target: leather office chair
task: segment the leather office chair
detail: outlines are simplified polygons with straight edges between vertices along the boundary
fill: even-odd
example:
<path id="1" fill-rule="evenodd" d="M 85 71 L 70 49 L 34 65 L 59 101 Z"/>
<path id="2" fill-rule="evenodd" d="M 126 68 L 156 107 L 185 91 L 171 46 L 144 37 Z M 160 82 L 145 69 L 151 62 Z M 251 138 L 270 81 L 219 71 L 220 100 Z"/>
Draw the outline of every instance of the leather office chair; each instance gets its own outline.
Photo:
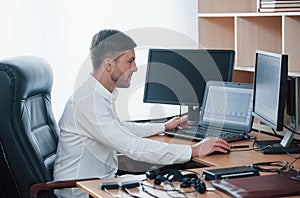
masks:
<path id="1" fill-rule="evenodd" d="M 52 175 L 59 135 L 59 131 L 52 112 L 51 97 L 51 91 L 53 79 L 52 71 L 50 66 L 44 59 L 34 56 L 22 56 L 0 61 L 0 119 L 0 149 L 1 147 L 0 167 L 4 167 L 5 174 L 1 178 L 1 186 L 10 194 L 6 197 L 27 197 L 55 197 L 52 189 L 70 187 L 75 187 L 75 180 L 58 182 L 46 183 L 53 180 Z"/>

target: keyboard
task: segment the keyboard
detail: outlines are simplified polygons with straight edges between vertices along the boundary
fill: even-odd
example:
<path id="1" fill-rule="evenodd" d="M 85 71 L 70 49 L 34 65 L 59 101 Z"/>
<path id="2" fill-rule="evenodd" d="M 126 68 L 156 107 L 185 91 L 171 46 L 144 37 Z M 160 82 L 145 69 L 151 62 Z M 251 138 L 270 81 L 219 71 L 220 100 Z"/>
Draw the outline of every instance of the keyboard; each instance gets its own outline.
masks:
<path id="1" fill-rule="evenodd" d="M 165 134 L 172 136 L 180 137 L 197 140 L 201 140 L 207 137 L 219 137 L 229 142 L 245 139 L 245 133 L 243 132 L 232 132 L 224 130 L 218 129 L 203 128 L 199 127 L 194 127 L 196 128 L 190 128 L 177 130 L 171 131 L 166 131 Z"/>

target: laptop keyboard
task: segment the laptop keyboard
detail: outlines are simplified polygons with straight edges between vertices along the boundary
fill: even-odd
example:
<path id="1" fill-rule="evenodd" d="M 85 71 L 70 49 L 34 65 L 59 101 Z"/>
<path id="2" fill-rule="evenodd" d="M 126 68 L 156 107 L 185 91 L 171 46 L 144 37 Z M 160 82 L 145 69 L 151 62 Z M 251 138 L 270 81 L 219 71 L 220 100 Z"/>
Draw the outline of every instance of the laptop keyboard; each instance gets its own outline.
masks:
<path id="1" fill-rule="evenodd" d="M 177 131 L 170 131 L 166 132 L 166 134 L 176 136 L 188 138 L 191 138 L 197 140 L 201 140 L 207 137 L 219 137 L 229 142 L 240 140 L 244 139 L 245 134 L 243 133 L 235 132 L 231 132 L 218 129 L 204 128 L 189 128 L 185 129 L 181 129 Z"/>

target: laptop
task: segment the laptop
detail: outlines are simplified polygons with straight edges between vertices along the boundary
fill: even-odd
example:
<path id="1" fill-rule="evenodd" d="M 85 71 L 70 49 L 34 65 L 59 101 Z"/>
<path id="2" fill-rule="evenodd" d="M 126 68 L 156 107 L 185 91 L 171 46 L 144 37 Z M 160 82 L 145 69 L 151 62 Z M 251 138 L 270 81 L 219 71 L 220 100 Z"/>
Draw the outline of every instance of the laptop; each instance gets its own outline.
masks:
<path id="1" fill-rule="evenodd" d="M 207 81 L 202 105 L 202 109 L 200 112 L 198 126 L 189 128 L 170 131 L 166 131 L 165 134 L 178 137 L 190 138 L 196 140 L 201 140 L 207 137 L 213 136 L 222 138 L 229 142 L 240 140 L 248 138 L 247 133 L 251 132 L 253 121 L 252 111 L 253 107 L 253 85 L 251 84 L 233 82 L 213 81 Z"/>

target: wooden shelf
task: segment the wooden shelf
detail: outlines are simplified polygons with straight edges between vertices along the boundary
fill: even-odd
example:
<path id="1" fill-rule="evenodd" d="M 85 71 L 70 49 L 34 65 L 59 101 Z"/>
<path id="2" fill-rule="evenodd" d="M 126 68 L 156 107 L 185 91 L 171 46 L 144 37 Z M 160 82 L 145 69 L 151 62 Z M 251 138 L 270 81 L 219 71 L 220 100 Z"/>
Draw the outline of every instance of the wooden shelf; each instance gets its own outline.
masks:
<path id="1" fill-rule="evenodd" d="M 226 2 L 223 0 L 199 0 L 198 3 L 198 12 L 201 13 L 220 13 L 225 12 L 223 13 L 230 12 L 228 13 L 235 12 L 256 12 L 257 8 L 256 1 L 250 0 L 226 0 Z"/>
<path id="2" fill-rule="evenodd" d="M 299 72 L 300 70 L 300 55 L 299 57 L 300 49 L 300 36 L 299 38 L 300 32 L 300 15 L 298 16 L 284 16 L 283 19 L 285 27 L 284 28 L 283 33 L 284 37 L 283 40 L 284 46 L 283 53 L 288 54 L 289 64 L 289 71 Z"/>
<path id="3" fill-rule="evenodd" d="M 237 29 L 236 34 L 237 40 L 236 51 L 237 55 L 236 64 L 243 66 L 254 65 L 255 61 L 255 52 L 257 49 L 275 52 L 276 53 L 280 53 L 282 48 L 282 44 L 281 40 L 282 36 L 281 31 L 282 28 L 281 23 L 281 17 L 277 16 L 268 16 L 264 17 L 237 17 Z"/>
<path id="4" fill-rule="evenodd" d="M 204 18 L 200 18 L 202 17 L 198 18 L 199 27 L 199 43 L 201 48 L 223 49 L 234 49 L 234 18 L 230 17 L 222 17 Z M 222 36 L 221 37 L 220 32 L 222 32 Z M 204 27 L 206 28 L 201 28 Z"/>
<path id="5" fill-rule="evenodd" d="M 279 12 L 267 13 L 249 12 L 237 12 L 227 13 L 223 12 L 225 13 L 198 13 L 198 17 L 207 17 L 205 18 L 214 17 L 257 17 L 274 16 L 284 16 L 288 17 L 299 16 L 300 14 L 300 12 Z"/>
<path id="6" fill-rule="evenodd" d="M 300 26 L 300 12 L 285 12 L 263 13 L 258 12 L 260 0 L 198 0 L 198 19 L 199 47 L 205 49 L 232 49 L 236 51 L 235 66 L 233 76 L 233 81 L 248 83 L 253 83 L 255 59 L 255 51 L 258 49 L 277 53 L 288 54 L 289 76 L 300 77 Z M 299 84 L 299 94 L 300 92 L 300 82 Z M 300 107 L 300 97 L 299 99 L 299 109 Z"/>

